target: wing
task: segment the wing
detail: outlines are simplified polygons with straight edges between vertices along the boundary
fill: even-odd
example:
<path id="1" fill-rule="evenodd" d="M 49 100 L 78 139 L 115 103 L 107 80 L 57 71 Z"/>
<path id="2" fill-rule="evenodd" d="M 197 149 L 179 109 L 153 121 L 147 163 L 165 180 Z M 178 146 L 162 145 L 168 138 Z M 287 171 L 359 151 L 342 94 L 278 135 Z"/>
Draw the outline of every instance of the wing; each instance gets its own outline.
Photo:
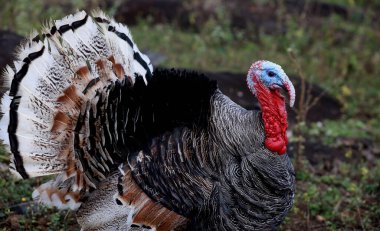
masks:
<path id="1" fill-rule="evenodd" d="M 121 172 L 116 172 L 100 183 L 98 188 L 90 194 L 86 200 L 77 212 L 77 219 L 83 230 L 173 230 L 186 224 L 187 219 L 168 209 L 150 198 L 135 182 L 130 171 L 124 170 L 122 176 Z M 118 184 L 122 183 L 124 187 L 124 196 L 129 198 L 128 204 L 123 204 L 119 201 L 115 203 L 115 195 L 118 195 Z"/>
<path id="2" fill-rule="evenodd" d="M 209 152 L 208 144 L 203 144 L 208 138 L 201 135 L 195 134 L 188 128 L 175 128 L 173 131 L 165 133 L 152 139 L 146 150 L 140 150 L 130 163 L 133 177 L 138 185 L 152 198 L 179 214 L 188 217 L 199 212 L 205 205 L 209 198 L 213 188 L 212 172 L 208 171 L 207 160 L 203 159 L 202 153 Z M 131 200 L 125 194 L 124 189 L 119 193 L 123 196 L 119 199 L 123 202 Z"/>

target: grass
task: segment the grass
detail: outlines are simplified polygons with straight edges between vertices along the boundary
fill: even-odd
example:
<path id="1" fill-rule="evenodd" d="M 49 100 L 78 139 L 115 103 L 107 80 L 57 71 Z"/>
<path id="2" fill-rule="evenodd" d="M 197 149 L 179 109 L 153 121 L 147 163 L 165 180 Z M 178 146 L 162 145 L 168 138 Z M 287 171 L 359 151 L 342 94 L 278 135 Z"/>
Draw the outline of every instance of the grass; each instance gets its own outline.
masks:
<path id="1" fill-rule="evenodd" d="M 280 230 L 379 230 L 380 204 L 380 167 L 379 154 L 373 150 L 380 139 L 380 67 L 380 42 L 379 25 L 374 25 L 373 21 L 377 15 L 378 3 L 365 1 L 323 0 L 349 8 L 350 15 L 346 18 L 335 15 L 313 21 L 298 15 L 282 13 L 283 25 L 287 28 L 286 33 L 267 34 L 261 31 L 242 31 L 231 29 L 229 17 L 223 17 L 225 9 L 220 7 L 218 15 L 205 23 L 200 32 L 195 32 L 183 30 L 172 24 L 154 24 L 148 19 L 141 20 L 139 24 L 130 28 L 136 42 L 141 50 L 149 50 L 163 54 L 166 58 L 162 65 L 168 67 L 176 67 L 218 71 L 246 72 L 252 61 L 260 59 L 271 60 L 282 65 L 288 74 L 296 74 L 288 53 L 290 49 L 296 56 L 308 80 L 319 84 L 342 102 L 344 116 L 339 120 L 299 124 L 306 139 L 313 142 L 339 151 L 327 155 L 331 161 L 321 161 L 316 165 L 311 166 L 305 157 L 304 169 L 297 170 L 297 191 L 295 205 Z M 18 215 L 9 210 L 12 205 L 30 201 L 32 189 L 41 180 L 14 181 L 7 172 L 1 171 L 0 187 L 3 191 L 0 197 L 0 229 L 14 225 L 20 229 L 32 230 L 38 227 L 52 227 L 63 230 L 76 228 L 73 213 L 58 212 L 44 208 L 38 212 L 31 211 L 24 215 Z M 37 28 L 41 20 L 51 17 L 58 18 L 64 14 L 62 6 L 50 8 L 41 14 L 31 8 L 26 0 L 18 0 L 13 4 L 8 2 L 0 12 L 4 17 L 0 24 L 1 28 L 10 28 L 24 35 L 33 27 Z M 350 139 L 359 144 L 363 140 L 368 140 L 371 148 L 357 148 L 337 142 L 340 139 Z M 8 158 L 4 151 L 0 151 L 0 161 L 5 164 Z M 375 159 L 369 161 L 364 152 L 369 152 Z M 23 12 L 17 17 L 11 16 L 14 11 Z M 38 0 L 35 7 L 43 7 L 44 3 Z M 77 6 L 81 7 L 80 3 L 74 3 L 69 7 Z M 268 1 L 260 1 L 260 4 L 268 4 Z M 357 11 L 362 15 L 358 20 Z M 20 220 L 15 221 L 14 216 Z"/>
<path id="2" fill-rule="evenodd" d="M 380 166 L 380 161 L 376 161 L 371 172 L 365 163 L 361 163 L 354 167 L 350 164 L 342 163 L 338 165 L 337 173 L 329 173 L 319 176 L 305 172 L 298 172 L 297 176 L 298 184 L 298 191 L 295 202 L 296 201 L 287 223 L 283 226 L 283 230 L 290 228 L 301 219 L 305 221 L 313 219 L 309 224 L 301 222 L 305 230 L 311 228 L 322 227 L 333 230 L 377 230 L 380 224 L 378 219 L 380 210 L 378 205 L 380 174 L 379 168 Z"/>
<path id="3" fill-rule="evenodd" d="M 8 156 L 2 146 L 0 146 L 1 167 L 0 168 L 0 187 L 1 191 L 0 202 L 0 230 L 45 230 L 48 228 L 51 230 L 80 230 L 75 219 L 75 213 L 71 211 L 58 211 L 55 209 L 45 207 L 40 205 L 36 206 L 33 202 L 32 197 L 32 193 L 35 187 L 41 184 L 42 180 L 46 182 L 47 178 L 42 178 L 23 180 L 16 180 L 7 169 L 4 163 L 8 163 Z"/>

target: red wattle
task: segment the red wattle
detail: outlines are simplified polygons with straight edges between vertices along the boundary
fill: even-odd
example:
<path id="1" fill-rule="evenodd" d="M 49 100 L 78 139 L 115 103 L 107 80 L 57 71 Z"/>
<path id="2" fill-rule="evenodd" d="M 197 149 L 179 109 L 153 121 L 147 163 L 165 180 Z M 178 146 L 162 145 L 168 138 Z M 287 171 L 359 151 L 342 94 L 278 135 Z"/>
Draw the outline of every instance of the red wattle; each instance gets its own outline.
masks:
<path id="1" fill-rule="evenodd" d="M 286 132 L 288 126 L 287 119 L 287 114 L 286 110 L 284 97 L 280 94 L 279 90 L 269 90 L 258 81 L 256 77 L 254 77 L 255 87 L 257 97 L 261 106 L 262 114 L 266 136 L 264 144 L 268 149 L 281 155 L 282 154 L 286 153 L 286 145 L 288 144 L 288 140 Z"/>

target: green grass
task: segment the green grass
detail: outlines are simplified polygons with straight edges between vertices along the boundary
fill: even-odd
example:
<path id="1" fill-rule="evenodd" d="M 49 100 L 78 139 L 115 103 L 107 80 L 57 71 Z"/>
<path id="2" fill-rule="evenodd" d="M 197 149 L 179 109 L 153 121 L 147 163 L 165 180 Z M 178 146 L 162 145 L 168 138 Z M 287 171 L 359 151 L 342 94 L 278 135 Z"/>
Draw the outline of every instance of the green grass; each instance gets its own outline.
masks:
<path id="1" fill-rule="evenodd" d="M 337 140 L 342 137 L 346 138 L 361 139 L 365 139 L 372 140 L 374 136 L 378 136 L 378 129 L 372 129 L 371 125 L 360 120 L 356 119 L 342 119 L 337 121 L 331 120 L 327 120 L 320 122 L 305 124 L 304 123 L 296 125 L 302 129 L 302 134 L 307 136 L 309 140 L 316 142 L 320 142 L 326 145 L 336 147 L 340 145 Z"/>
<path id="2" fill-rule="evenodd" d="M 363 156 L 363 150 L 351 150 L 351 147 L 342 146 L 336 141 L 340 138 L 349 138 L 359 142 L 364 139 L 374 143 L 380 141 L 380 72 L 380 42 L 379 25 L 374 25 L 373 21 L 376 16 L 375 8 L 380 6 L 376 1 L 324 0 L 323 2 L 335 3 L 347 7 L 351 13 L 347 20 L 336 15 L 326 18 L 321 18 L 309 25 L 298 15 L 285 14 L 280 16 L 285 20 L 287 33 L 267 34 L 260 31 L 237 31 L 230 28 L 229 17 L 224 17 L 225 9 L 221 7 L 216 17 L 207 22 L 199 33 L 183 30 L 172 24 L 153 25 L 148 19 L 143 20 L 136 26 L 130 28 L 134 38 L 140 49 L 154 51 L 166 56 L 163 66 L 219 71 L 228 71 L 246 73 L 252 62 L 259 59 L 271 60 L 280 64 L 289 75 L 297 74 L 294 64 L 289 56 L 289 50 L 295 54 L 304 74 L 308 80 L 319 84 L 343 103 L 343 118 L 336 121 L 323 121 L 319 123 L 299 124 L 306 139 L 342 150 L 343 157 L 338 156 L 330 169 L 326 169 L 323 162 L 316 166 L 311 166 L 305 161 L 305 169 L 297 171 L 297 191 L 295 205 L 280 230 L 306 230 L 307 228 L 325 230 L 378 230 L 380 213 L 380 161 L 367 162 Z M 31 230 L 41 227 L 53 227 L 62 230 L 76 228 L 73 213 L 58 212 L 44 208 L 38 212 L 31 211 L 24 215 L 17 215 L 9 211 L 10 206 L 26 201 L 31 201 L 31 193 L 34 186 L 40 184 L 40 180 L 15 181 L 8 172 L 1 172 L 0 185 L 2 192 L 0 196 L 0 229 L 11 224 L 18 225 L 20 229 Z M 35 7 L 30 7 L 29 1 L 17 0 L 11 3 L 6 3 L 0 11 L 0 28 L 11 28 L 25 36 L 32 28 L 39 28 L 39 24 L 46 18 L 59 18 L 65 14 L 61 6 L 49 7 L 47 11 L 42 10 L 45 1 L 38 0 L 33 3 Z M 6 163 L 8 158 L 4 151 L 0 148 L 0 162 Z M 82 7 L 80 2 L 75 1 L 68 8 Z M 363 17 L 357 18 L 357 12 L 362 13 Z M 19 218 L 18 222 L 12 220 L 13 216 Z M 261 5 L 269 2 L 262 0 Z M 376 159 L 380 158 L 373 154 Z"/>
<path id="3" fill-rule="evenodd" d="M 297 176 L 298 184 L 295 204 L 288 218 L 288 223 L 284 224 L 282 228 L 284 230 L 294 227 L 293 225 L 299 221 L 298 225 L 304 226 L 298 228 L 303 229 L 310 228 L 317 225 L 316 218 L 323 220 L 326 229 L 335 230 L 377 230 L 380 224 L 379 222 L 380 210 L 378 203 L 380 184 L 380 161 L 376 161 L 371 170 L 367 168 L 367 163 L 360 163 L 355 165 L 344 163 L 338 164 L 338 173 L 327 173 L 321 176 L 308 173 L 309 172 L 298 172 Z M 309 220 L 309 227 L 307 224 Z"/>
<path id="4" fill-rule="evenodd" d="M 1 191 L 0 198 L 0 230 L 45 230 L 48 228 L 51 230 L 80 230 L 75 219 L 75 213 L 71 211 L 58 211 L 55 209 L 49 208 L 42 206 L 35 206 L 32 197 L 32 193 L 35 187 L 41 184 L 41 182 L 48 180 L 48 178 L 42 178 L 22 180 L 16 179 L 8 170 L 1 168 L 0 171 L 0 187 Z M 1 145 L 0 148 L 0 157 L 1 161 L 0 163 L 4 168 L 4 164 L 9 162 L 9 157 Z M 19 213 L 14 207 L 21 207 L 25 209 L 25 212 Z"/>

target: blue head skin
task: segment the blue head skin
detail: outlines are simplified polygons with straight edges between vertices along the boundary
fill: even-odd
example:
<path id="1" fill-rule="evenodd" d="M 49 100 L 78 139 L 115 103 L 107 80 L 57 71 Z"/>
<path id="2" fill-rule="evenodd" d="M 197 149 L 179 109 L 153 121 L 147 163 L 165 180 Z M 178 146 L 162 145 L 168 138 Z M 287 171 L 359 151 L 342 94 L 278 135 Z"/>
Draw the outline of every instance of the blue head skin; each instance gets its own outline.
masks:
<path id="1" fill-rule="evenodd" d="M 256 89 L 255 87 L 256 81 L 259 82 L 269 90 L 284 89 L 289 95 L 289 104 L 291 107 L 294 105 L 295 97 L 295 90 L 293 85 L 286 74 L 280 66 L 274 63 L 269 61 L 265 61 L 261 60 L 254 63 L 249 70 L 247 77 L 247 83 L 249 88 L 254 95 L 256 95 Z"/>

